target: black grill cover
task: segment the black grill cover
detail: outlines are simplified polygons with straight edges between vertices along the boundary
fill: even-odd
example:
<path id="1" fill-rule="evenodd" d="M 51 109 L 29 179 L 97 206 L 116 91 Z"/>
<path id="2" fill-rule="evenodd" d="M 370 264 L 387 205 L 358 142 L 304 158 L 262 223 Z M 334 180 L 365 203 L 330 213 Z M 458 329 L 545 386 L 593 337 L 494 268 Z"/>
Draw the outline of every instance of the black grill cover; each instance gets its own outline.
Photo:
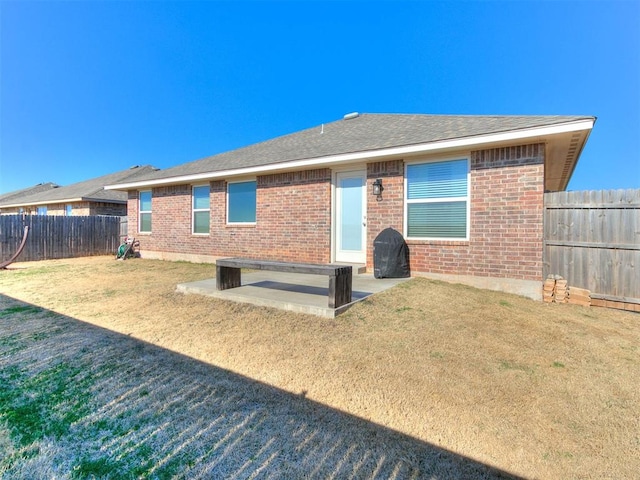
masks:
<path id="1" fill-rule="evenodd" d="M 402 235 L 397 231 L 392 228 L 387 228 L 378 234 L 374 242 L 374 278 L 404 278 L 410 276 L 409 252 L 408 247 Z"/>

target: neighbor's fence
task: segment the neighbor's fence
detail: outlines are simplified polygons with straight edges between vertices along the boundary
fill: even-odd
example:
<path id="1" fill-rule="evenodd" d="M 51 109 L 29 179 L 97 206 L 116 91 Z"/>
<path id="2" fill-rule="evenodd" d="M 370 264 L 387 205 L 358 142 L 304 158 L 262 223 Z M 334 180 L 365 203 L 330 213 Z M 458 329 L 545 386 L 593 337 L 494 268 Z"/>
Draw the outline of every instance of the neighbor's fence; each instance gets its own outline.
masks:
<path id="1" fill-rule="evenodd" d="M 545 194 L 544 241 L 544 277 L 550 274 L 557 274 L 567 279 L 569 285 L 591 290 L 591 297 L 603 305 L 613 303 L 615 307 L 636 310 L 640 302 L 640 190 L 611 190 L 604 191 L 554 192 Z"/>
<path id="2" fill-rule="evenodd" d="M 121 218 L 113 216 L 68 216 L 6 215 L 0 217 L 0 261 L 10 258 L 17 249 L 22 239 L 25 224 L 29 226 L 29 234 L 25 248 L 17 261 L 31 261 L 99 255 L 115 255 L 121 240 L 120 236 Z"/>

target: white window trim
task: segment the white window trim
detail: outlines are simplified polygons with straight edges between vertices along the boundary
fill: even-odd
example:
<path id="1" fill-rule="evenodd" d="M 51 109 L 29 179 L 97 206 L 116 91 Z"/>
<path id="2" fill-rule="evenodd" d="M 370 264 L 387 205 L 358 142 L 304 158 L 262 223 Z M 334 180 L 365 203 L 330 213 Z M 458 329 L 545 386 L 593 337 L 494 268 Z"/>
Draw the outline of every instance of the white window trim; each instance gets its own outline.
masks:
<path id="1" fill-rule="evenodd" d="M 138 196 L 138 233 L 144 234 L 148 234 L 152 233 L 153 227 L 153 222 L 151 223 L 152 227 L 149 231 L 141 231 L 142 219 L 142 214 L 148 214 L 152 215 L 152 210 L 142 210 L 141 199 L 142 194 L 148 192 L 151 194 L 151 203 L 153 203 L 153 197 L 152 190 L 140 190 Z"/>
<path id="2" fill-rule="evenodd" d="M 211 207 L 211 187 L 209 183 L 204 184 L 198 184 L 192 186 L 191 199 L 191 207 L 192 213 L 191 217 L 192 231 L 192 235 L 201 236 L 209 236 L 211 228 L 211 218 L 209 224 L 209 232 L 203 233 L 195 232 L 195 216 L 196 212 L 208 212 L 210 217 Z M 195 209 L 195 189 L 200 187 L 207 187 L 209 191 L 209 207 L 205 209 Z"/>
<path id="3" fill-rule="evenodd" d="M 470 242 L 470 228 L 471 218 L 470 214 L 471 208 L 471 186 L 470 163 L 470 154 L 462 154 L 453 156 L 441 157 L 437 157 L 406 162 L 404 166 L 404 179 L 403 232 L 404 236 L 407 240 L 426 241 Z M 407 170 L 410 165 L 451 161 L 456 160 L 466 160 L 467 164 L 467 195 L 463 197 L 448 197 L 445 199 L 415 199 L 411 200 L 407 198 L 408 194 L 408 181 Z M 466 233 L 464 238 L 442 237 L 408 237 L 408 205 L 412 203 L 439 203 L 444 201 L 466 201 Z"/>
<path id="4" fill-rule="evenodd" d="M 257 178 L 248 178 L 240 179 L 232 181 L 227 181 L 226 190 L 226 224 L 235 226 L 250 225 L 257 225 Z M 243 183 L 247 183 L 250 182 L 256 182 L 256 221 L 252 222 L 233 222 L 229 221 L 229 197 L 230 199 L 229 190 L 229 186 L 232 184 Z"/>

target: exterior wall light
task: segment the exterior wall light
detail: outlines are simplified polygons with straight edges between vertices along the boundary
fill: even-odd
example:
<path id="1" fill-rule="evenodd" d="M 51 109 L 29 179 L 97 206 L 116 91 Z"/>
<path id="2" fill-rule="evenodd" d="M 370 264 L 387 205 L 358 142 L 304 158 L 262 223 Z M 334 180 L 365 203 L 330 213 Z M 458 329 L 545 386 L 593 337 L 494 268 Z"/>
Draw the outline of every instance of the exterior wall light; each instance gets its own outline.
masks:
<path id="1" fill-rule="evenodd" d="M 382 192 L 384 188 L 382 184 L 382 180 L 379 178 L 377 179 L 376 179 L 372 185 L 373 188 L 372 193 L 377 197 L 377 201 L 380 201 L 382 198 Z"/>

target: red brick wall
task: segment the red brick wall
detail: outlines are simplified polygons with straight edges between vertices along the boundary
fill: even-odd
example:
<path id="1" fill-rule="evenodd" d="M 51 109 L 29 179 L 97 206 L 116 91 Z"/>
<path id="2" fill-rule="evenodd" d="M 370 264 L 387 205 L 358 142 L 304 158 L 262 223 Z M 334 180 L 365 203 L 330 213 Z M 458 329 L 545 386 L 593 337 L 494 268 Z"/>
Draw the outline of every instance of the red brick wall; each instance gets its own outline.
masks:
<path id="1" fill-rule="evenodd" d="M 367 164 L 367 263 L 368 271 L 373 271 L 373 248 L 375 237 L 383 230 L 389 227 L 395 228 L 401 233 L 403 232 L 404 178 L 404 162 L 399 160 L 383 162 Z M 372 194 L 372 185 L 378 178 L 382 180 L 383 188 L 381 199 L 377 200 Z"/>
<path id="2" fill-rule="evenodd" d="M 319 169 L 300 172 L 295 172 L 262 176 L 257 179 L 258 191 L 258 201 L 257 220 L 261 255 L 265 258 L 327 263 L 331 261 L 331 169 Z"/>
<path id="3" fill-rule="evenodd" d="M 469 268 L 473 275 L 511 278 L 542 281 L 544 176 L 544 143 L 526 146 L 496 149 L 471 153 L 471 240 L 472 254 Z"/>
<path id="4" fill-rule="evenodd" d="M 207 236 L 191 235 L 191 185 L 155 188 L 152 192 L 152 234 L 137 234 L 138 192 L 129 192 L 129 234 L 140 238 L 142 250 L 213 256 L 242 256 L 323 263 L 331 261 L 331 169 L 314 170 L 257 176 L 257 225 L 226 225 L 226 181 L 211 182 L 211 234 Z M 471 152 L 471 212 L 469 241 L 409 241 L 412 271 L 532 280 L 542 280 L 544 144 L 531 145 Z M 404 161 L 374 162 L 367 165 L 367 209 L 368 239 L 367 266 L 372 271 L 373 240 L 382 229 L 392 227 L 403 233 L 404 201 Z M 375 178 L 382 178 L 384 189 L 380 202 L 370 193 Z"/>
<path id="5" fill-rule="evenodd" d="M 328 168 L 262 176 L 257 177 L 257 220 L 255 225 L 227 225 L 226 220 L 226 181 L 211 182 L 211 220 L 210 235 L 192 235 L 191 230 L 191 185 L 154 188 L 152 197 L 152 234 L 137 234 L 138 192 L 129 192 L 129 234 L 139 238 L 142 250 L 169 252 L 194 255 L 227 256 L 242 256 L 295 261 L 324 263 L 330 261 L 331 172 Z"/>
<path id="6" fill-rule="evenodd" d="M 409 240 L 411 267 L 414 272 L 421 272 L 535 280 L 542 280 L 544 144 L 531 145 L 471 152 L 471 182 L 470 241 L 427 241 Z M 372 251 L 374 238 L 381 230 L 390 226 L 403 233 L 404 194 L 403 167 L 401 162 L 368 164 L 369 184 L 376 178 L 383 178 L 384 191 L 382 201 L 376 202 L 371 195 L 368 205 L 369 244 L 368 267 L 372 268 Z M 391 172 L 387 178 L 382 174 L 386 170 Z"/>
<path id="7" fill-rule="evenodd" d="M 198 251 L 201 243 L 198 237 L 191 239 L 191 196 L 192 188 L 189 184 L 154 188 L 152 192 L 152 208 L 151 233 L 148 238 L 141 236 L 141 248 L 150 248 L 147 246 L 143 246 L 143 242 L 153 245 L 153 250 L 171 252 L 180 252 L 186 247 L 190 253 L 205 253 Z"/>
<path id="8" fill-rule="evenodd" d="M 138 237 L 138 199 L 139 191 L 129 191 L 128 194 L 127 212 L 128 222 L 128 232 L 130 236 Z"/>

